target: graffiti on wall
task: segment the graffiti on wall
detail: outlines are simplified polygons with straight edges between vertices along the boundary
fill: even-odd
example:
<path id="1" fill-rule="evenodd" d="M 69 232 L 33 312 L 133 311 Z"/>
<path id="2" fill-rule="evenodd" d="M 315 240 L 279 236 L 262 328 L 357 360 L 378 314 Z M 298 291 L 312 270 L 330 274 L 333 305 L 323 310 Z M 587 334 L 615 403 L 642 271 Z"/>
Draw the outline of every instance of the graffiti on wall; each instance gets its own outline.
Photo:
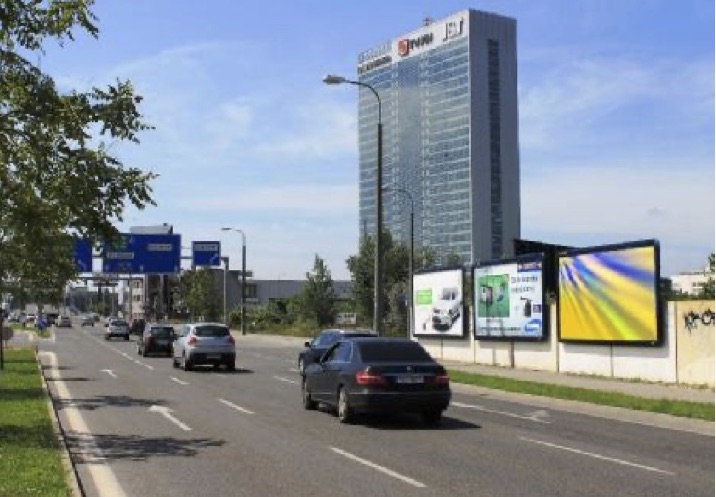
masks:
<path id="1" fill-rule="evenodd" d="M 698 327 L 699 323 L 705 326 L 713 326 L 715 314 L 711 309 L 706 309 L 700 314 L 692 310 L 687 313 L 683 314 L 684 323 L 686 330 L 691 331 Z"/>

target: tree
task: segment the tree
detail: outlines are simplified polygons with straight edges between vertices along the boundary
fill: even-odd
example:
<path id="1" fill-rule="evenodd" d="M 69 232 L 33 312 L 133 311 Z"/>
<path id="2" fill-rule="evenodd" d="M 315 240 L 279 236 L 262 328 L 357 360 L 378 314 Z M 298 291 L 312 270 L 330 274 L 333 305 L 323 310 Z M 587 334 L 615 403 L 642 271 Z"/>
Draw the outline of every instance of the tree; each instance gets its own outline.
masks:
<path id="1" fill-rule="evenodd" d="M 706 269 L 705 268 L 706 281 L 702 289 L 700 296 L 706 299 L 715 299 L 715 284 L 714 280 L 715 262 L 715 254 L 712 252 L 708 257 Z"/>
<path id="2" fill-rule="evenodd" d="M 207 321 L 214 321 L 218 320 L 221 300 L 215 287 L 213 274 L 211 268 L 201 268 L 203 269 L 185 271 L 182 275 L 178 288 L 178 293 L 184 307 L 189 310 L 194 319 L 201 317 Z"/>
<path id="3" fill-rule="evenodd" d="M 409 247 L 403 243 L 395 243 L 389 231 L 384 231 L 383 236 L 384 259 L 383 272 L 385 293 L 383 307 L 385 313 L 383 317 L 394 334 L 404 335 L 407 321 L 407 310 L 406 306 L 408 290 L 408 276 L 409 272 L 408 261 Z M 375 236 L 367 235 L 361 238 L 358 254 L 348 258 L 346 263 L 351 276 L 355 307 L 359 323 L 367 323 L 372 321 L 374 297 L 374 268 Z M 413 263 L 415 269 L 432 266 L 436 259 L 435 251 L 421 247 L 416 251 Z"/>
<path id="4" fill-rule="evenodd" d="M 306 273 L 306 282 L 297 298 L 302 315 L 305 319 L 313 321 L 320 327 L 332 324 L 335 317 L 335 305 L 336 297 L 330 270 L 329 270 L 324 261 L 317 253 L 315 256 L 313 270 Z"/>
<path id="5" fill-rule="evenodd" d="M 52 77 L 28 60 L 43 54 L 47 43 L 53 40 L 61 46 L 74 39 L 75 31 L 83 31 L 96 38 L 99 32 L 91 10 L 92 0 L 49 0 L 44 2 L 24 0 L 4 0 L 0 6 L 0 287 L 16 285 L 33 287 L 37 290 L 62 288 L 75 274 L 71 254 L 74 237 L 86 237 L 98 242 L 117 235 L 115 223 L 120 222 L 128 202 L 140 209 L 153 202 L 149 183 L 156 176 L 136 168 L 127 167 L 109 151 L 109 144 L 120 142 L 139 143 L 138 133 L 151 127 L 144 123 L 137 107 L 143 98 L 135 94 L 129 81 L 117 81 L 103 89 L 60 93 Z"/>

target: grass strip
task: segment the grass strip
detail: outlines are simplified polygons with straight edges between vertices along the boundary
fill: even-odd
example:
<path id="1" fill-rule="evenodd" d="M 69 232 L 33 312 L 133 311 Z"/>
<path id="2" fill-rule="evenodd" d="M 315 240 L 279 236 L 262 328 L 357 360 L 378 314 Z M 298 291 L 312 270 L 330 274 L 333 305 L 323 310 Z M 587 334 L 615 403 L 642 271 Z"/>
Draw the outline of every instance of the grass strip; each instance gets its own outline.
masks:
<path id="1" fill-rule="evenodd" d="M 5 350 L 5 369 L 0 371 L 0 476 L 0 496 L 25 497 L 68 497 L 72 495 L 61 456 L 61 448 L 54 432 L 40 373 L 33 350 Z"/>
<path id="2" fill-rule="evenodd" d="M 682 417 L 714 421 L 714 403 L 708 403 L 662 399 L 652 399 L 625 394 L 618 392 L 613 392 L 518 380 L 497 376 L 477 374 L 454 370 L 448 370 L 451 381 L 493 389 L 589 403 L 665 414 Z"/>

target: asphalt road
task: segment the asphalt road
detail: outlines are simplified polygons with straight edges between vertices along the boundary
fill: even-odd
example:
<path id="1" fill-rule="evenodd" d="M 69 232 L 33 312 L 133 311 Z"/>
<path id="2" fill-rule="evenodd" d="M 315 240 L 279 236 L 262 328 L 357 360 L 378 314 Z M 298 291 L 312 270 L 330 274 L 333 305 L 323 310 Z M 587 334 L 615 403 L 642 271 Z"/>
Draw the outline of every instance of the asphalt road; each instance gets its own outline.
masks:
<path id="1" fill-rule="evenodd" d="M 490 497 L 581 496 L 714 496 L 714 437 L 585 414 L 535 404 L 496 399 L 469 388 L 455 388 L 453 402 L 439 428 L 427 428 L 411 416 L 366 420 L 356 425 L 341 425 L 330 412 L 303 410 L 296 361 L 297 341 L 264 340 L 260 337 L 240 337 L 236 373 L 210 370 L 186 372 L 173 368 L 168 357 L 139 357 L 133 341 L 105 341 L 100 328 L 56 329 L 55 339 L 40 341 L 40 358 L 86 496 L 110 497 L 141 496 L 311 496 L 321 497 L 418 496 Z"/>

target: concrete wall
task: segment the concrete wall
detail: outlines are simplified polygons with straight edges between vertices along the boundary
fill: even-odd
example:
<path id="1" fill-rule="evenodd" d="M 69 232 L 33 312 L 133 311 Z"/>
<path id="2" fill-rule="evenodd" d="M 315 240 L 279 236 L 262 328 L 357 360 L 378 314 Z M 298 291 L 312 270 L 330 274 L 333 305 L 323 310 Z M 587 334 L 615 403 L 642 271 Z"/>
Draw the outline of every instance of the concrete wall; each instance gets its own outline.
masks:
<path id="1" fill-rule="evenodd" d="M 564 343 L 557 341 L 557 314 L 555 305 L 550 305 L 550 338 L 543 342 L 518 342 L 483 340 L 476 340 L 471 332 L 462 340 L 448 339 L 422 338 L 418 340 L 435 358 L 449 360 L 530 370 L 539 370 L 668 383 L 714 386 L 714 302 L 710 301 L 668 302 L 664 317 L 664 341 L 660 347 Z"/>

